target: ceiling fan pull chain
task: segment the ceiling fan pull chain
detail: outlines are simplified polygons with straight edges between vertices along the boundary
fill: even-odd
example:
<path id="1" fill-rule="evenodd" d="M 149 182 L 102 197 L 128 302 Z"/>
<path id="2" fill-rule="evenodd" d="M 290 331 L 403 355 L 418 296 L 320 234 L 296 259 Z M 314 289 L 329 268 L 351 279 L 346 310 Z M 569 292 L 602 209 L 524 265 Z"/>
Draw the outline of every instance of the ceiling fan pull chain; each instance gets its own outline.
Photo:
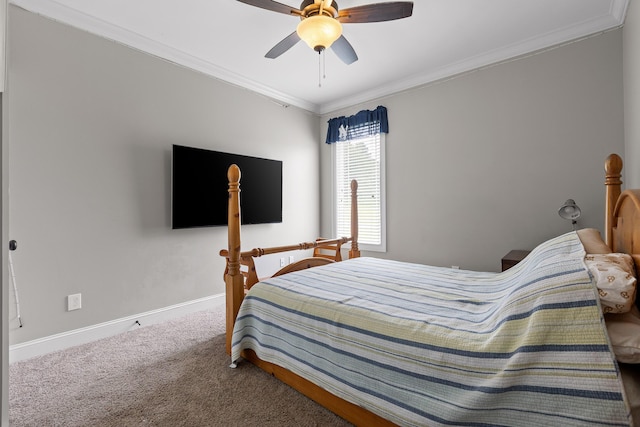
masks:
<path id="1" fill-rule="evenodd" d="M 326 50 L 325 48 L 323 51 L 323 57 L 322 63 L 323 71 L 323 79 L 326 79 L 326 53 L 324 53 Z"/>
<path id="2" fill-rule="evenodd" d="M 322 79 L 326 79 L 326 54 L 324 53 L 327 49 L 322 49 L 318 51 L 319 56 L 318 71 L 318 87 L 322 87 Z"/>
<path id="3" fill-rule="evenodd" d="M 318 86 L 319 88 L 322 87 L 321 80 L 321 57 L 322 51 L 318 51 L 318 56 L 319 54 L 318 61 Z"/>

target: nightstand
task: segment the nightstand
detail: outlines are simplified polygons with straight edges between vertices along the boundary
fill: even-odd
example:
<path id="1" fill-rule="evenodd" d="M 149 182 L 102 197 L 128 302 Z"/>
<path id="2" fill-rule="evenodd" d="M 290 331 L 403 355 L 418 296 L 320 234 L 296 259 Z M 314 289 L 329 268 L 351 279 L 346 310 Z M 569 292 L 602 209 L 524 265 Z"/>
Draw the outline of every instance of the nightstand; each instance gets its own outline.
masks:
<path id="1" fill-rule="evenodd" d="M 512 250 L 501 259 L 502 266 L 502 272 L 514 266 L 528 255 L 531 252 L 527 250 Z"/>

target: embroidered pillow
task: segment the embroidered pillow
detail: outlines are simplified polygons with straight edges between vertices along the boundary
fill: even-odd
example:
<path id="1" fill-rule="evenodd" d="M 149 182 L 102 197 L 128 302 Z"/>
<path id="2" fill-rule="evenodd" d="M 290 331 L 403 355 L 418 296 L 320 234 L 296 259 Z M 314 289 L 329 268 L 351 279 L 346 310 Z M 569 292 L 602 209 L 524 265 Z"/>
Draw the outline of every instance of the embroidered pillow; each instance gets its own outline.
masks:
<path id="1" fill-rule="evenodd" d="M 611 253 L 607 254 L 588 254 L 585 258 L 585 262 L 596 282 L 602 308 L 604 313 L 626 313 L 631 309 L 634 303 L 636 294 L 636 279 L 634 271 L 634 264 L 630 255 L 621 253 Z"/>

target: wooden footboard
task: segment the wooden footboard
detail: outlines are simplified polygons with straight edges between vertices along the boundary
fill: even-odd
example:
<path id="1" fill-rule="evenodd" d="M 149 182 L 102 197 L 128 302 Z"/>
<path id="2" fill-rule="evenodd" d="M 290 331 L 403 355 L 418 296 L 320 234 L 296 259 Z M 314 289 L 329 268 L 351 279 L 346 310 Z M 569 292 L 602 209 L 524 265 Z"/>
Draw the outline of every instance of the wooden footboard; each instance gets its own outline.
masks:
<path id="1" fill-rule="evenodd" d="M 231 338 L 236 317 L 245 294 L 259 279 L 255 266 L 254 258 L 266 255 L 298 250 L 319 249 L 323 248 L 337 251 L 333 259 L 326 255 L 319 255 L 315 257 L 306 258 L 285 267 L 274 274 L 276 276 L 341 260 L 340 250 L 343 244 L 350 242 L 349 258 L 355 258 L 360 256 L 358 240 L 357 183 L 354 179 L 351 183 L 351 236 L 332 239 L 321 239 L 311 242 L 306 242 L 290 245 L 266 248 L 256 248 L 246 252 L 241 252 L 241 219 L 240 186 L 241 172 L 238 166 L 234 164 L 229 167 L 228 172 L 229 187 L 228 218 L 228 249 L 220 250 L 220 255 L 226 258 L 226 266 L 224 274 L 226 297 L 226 353 L 231 354 Z"/>
<path id="2" fill-rule="evenodd" d="M 256 271 L 254 258 L 260 257 L 266 255 L 292 251 L 314 249 L 314 253 L 313 257 L 307 258 L 305 262 L 300 261 L 286 266 L 271 276 L 281 275 L 287 272 L 296 271 L 314 266 L 323 265 L 322 260 L 328 261 L 329 260 L 338 261 L 342 260 L 340 251 L 342 245 L 348 242 L 353 242 L 353 238 L 342 237 L 337 239 L 319 239 L 313 242 L 303 242 L 298 244 L 266 248 L 256 248 L 246 251 L 240 253 L 241 272 L 245 280 L 245 290 L 249 290 L 252 286 L 260 280 Z M 329 249 L 334 252 L 331 256 L 325 253 L 318 255 L 316 251 L 322 249 Z M 228 259 L 230 251 L 224 249 L 220 251 L 220 255 Z M 224 274 L 228 274 L 228 264 Z M 349 256 L 352 258 L 356 256 Z M 310 262 L 307 260 L 314 260 Z"/>

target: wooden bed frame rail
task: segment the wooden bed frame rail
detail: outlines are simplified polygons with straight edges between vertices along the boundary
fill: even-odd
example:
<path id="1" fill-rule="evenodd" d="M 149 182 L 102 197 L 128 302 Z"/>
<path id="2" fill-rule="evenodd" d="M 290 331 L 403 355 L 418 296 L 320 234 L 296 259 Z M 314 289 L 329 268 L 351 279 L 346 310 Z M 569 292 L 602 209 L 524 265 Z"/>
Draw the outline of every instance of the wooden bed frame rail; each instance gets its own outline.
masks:
<path id="1" fill-rule="evenodd" d="M 229 167 L 227 175 L 229 180 L 228 225 L 228 249 L 220 250 L 220 255 L 226 258 L 226 266 L 224 274 L 226 297 L 226 353 L 231 354 L 231 338 L 236 317 L 245 294 L 251 287 L 261 279 L 256 272 L 254 258 L 288 251 L 314 249 L 314 256 L 302 259 L 286 266 L 275 273 L 272 277 L 295 271 L 322 265 L 333 262 L 342 260 L 341 249 L 344 244 L 350 242 L 349 258 L 355 258 L 360 256 L 358 239 L 357 181 L 353 180 L 351 184 L 351 237 L 344 237 L 332 239 L 319 239 L 315 241 L 267 248 L 255 248 L 249 251 L 241 252 L 241 229 L 240 184 L 241 172 L 238 166 L 234 164 Z M 321 249 L 333 251 L 333 256 L 319 253 Z"/>
<path id="2" fill-rule="evenodd" d="M 303 250 L 314 249 L 314 251 L 320 249 L 332 249 L 332 255 L 322 255 L 323 261 L 310 261 L 310 258 L 305 258 L 295 263 L 288 265 L 277 272 L 273 276 L 280 275 L 303 268 L 310 263 L 317 263 L 314 266 L 341 260 L 341 246 L 346 243 L 353 240 L 352 238 L 343 237 L 335 239 L 319 239 L 313 242 L 303 242 L 298 244 L 266 248 L 255 248 L 249 251 L 240 252 L 240 264 L 246 268 L 241 270 L 245 280 L 245 290 L 247 291 L 256 283 L 260 280 L 256 271 L 254 259 L 261 256 L 297 250 Z M 224 249 L 220 251 L 220 255 L 228 259 L 229 251 Z M 224 274 L 228 274 L 227 268 Z"/>

